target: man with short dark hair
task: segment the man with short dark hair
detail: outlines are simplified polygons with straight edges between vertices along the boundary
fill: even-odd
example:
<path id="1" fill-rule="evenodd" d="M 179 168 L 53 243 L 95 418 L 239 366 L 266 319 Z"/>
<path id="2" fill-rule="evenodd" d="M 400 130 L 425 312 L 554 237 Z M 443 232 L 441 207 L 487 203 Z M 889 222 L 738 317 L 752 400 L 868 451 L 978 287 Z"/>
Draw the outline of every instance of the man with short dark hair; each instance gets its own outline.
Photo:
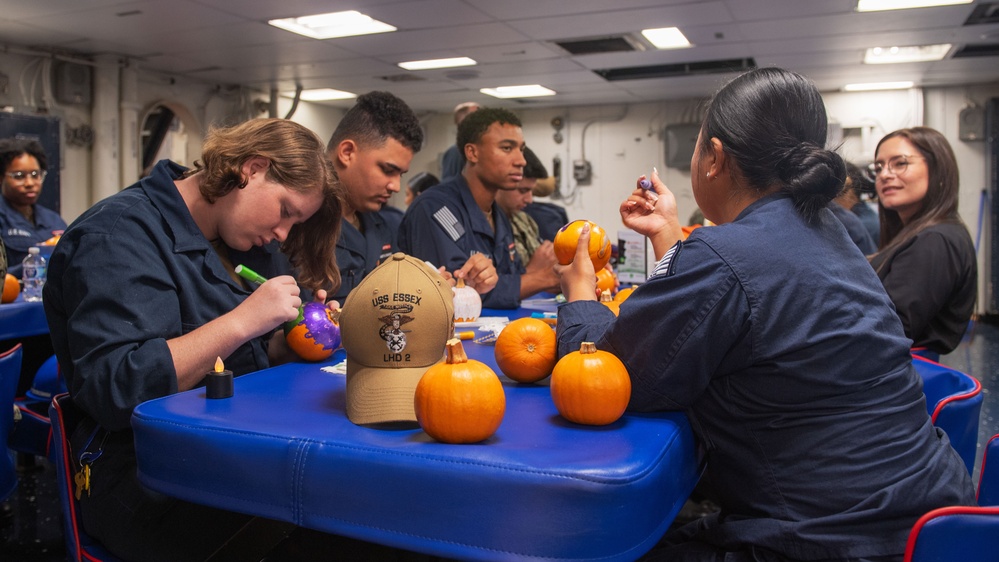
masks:
<path id="1" fill-rule="evenodd" d="M 525 145 L 520 120 L 506 109 L 482 108 L 467 116 L 458 127 L 457 145 L 463 149 L 466 161 L 462 174 L 441 183 L 417 198 L 407 211 L 400 229 L 399 244 L 402 251 L 444 267 L 458 278 L 464 277 L 483 297 L 483 307 L 515 309 L 522 299 L 545 290 L 557 290 L 559 279 L 554 272 L 554 255 L 537 254 L 525 266 L 517 255 L 510 221 L 495 203 L 496 194 L 500 189 L 516 188 L 523 178 Z"/>
<path id="2" fill-rule="evenodd" d="M 388 92 L 374 91 L 358 97 L 356 103 L 344 116 L 332 135 L 327 147 L 328 154 L 336 170 L 343 189 L 343 214 L 341 231 L 336 250 L 336 259 L 341 275 L 341 286 L 331 297 L 342 304 L 351 290 L 384 259 L 398 250 L 398 226 L 401 219 L 385 209 L 390 196 L 400 190 L 402 175 L 407 172 L 414 154 L 422 148 L 423 134 L 418 118 L 404 101 Z"/>

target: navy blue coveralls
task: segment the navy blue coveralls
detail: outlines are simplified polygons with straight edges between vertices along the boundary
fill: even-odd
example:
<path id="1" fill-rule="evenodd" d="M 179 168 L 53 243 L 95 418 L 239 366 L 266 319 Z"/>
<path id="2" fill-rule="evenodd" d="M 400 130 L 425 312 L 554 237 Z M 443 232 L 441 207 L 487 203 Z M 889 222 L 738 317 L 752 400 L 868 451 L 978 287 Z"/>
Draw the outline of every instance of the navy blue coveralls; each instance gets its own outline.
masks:
<path id="1" fill-rule="evenodd" d="M 336 245 L 336 260 L 341 276 L 341 285 L 334 295 L 328 297 L 336 300 L 342 305 L 350 292 L 376 267 L 386 258 L 397 251 L 398 224 L 392 211 L 382 210 L 374 213 L 358 213 L 364 232 L 361 232 L 345 219 L 341 219 L 341 233 Z"/>
<path id="2" fill-rule="evenodd" d="M 722 507 L 721 512 L 674 532 L 679 541 L 698 540 L 726 550 L 755 545 L 799 561 L 903 554 L 910 529 L 918 517 L 937 507 L 976 503 L 968 471 L 943 432 L 931 426 L 919 376 L 911 366 L 910 344 L 880 280 L 838 220 L 825 208 L 811 225 L 801 218 L 787 196 L 766 196 L 745 209 L 733 223 L 697 229 L 663 257 L 651 277 L 622 304 L 618 319 L 601 303 L 586 301 L 561 306 L 558 321 L 559 354 L 577 350 L 581 341 L 591 341 L 622 359 L 632 377 L 631 411 L 683 410 L 706 454 L 706 474 Z"/>
<path id="3" fill-rule="evenodd" d="M 495 234 L 483 212 L 479 209 L 463 176 L 459 175 L 428 190 L 415 199 L 406 212 L 399 233 L 399 247 L 403 252 L 432 263 L 435 267 L 444 266 L 451 272 L 461 268 L 474 253 L 481 253 L 492 259 L 500 280 L 494 289 L 483 296 L 483 307 L 499 309 L 512 309 L 520 306 L 520 276 L 526 271 L 516 252 L 512 229 L 508 217 L 493 204 L 492 215 L 495 226 Z"/>

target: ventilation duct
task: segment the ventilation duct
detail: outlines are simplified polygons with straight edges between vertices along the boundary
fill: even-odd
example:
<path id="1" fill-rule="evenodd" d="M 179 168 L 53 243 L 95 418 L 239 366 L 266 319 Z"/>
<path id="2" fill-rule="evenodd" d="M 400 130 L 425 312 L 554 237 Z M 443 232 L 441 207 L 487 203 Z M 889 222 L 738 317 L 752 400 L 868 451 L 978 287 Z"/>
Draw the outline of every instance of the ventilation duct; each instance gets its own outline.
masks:
<path id="1" fill-rule="evenodd" d="M 755 59 L 750 58 L 731 59 L 685 63 L 594 70 L 594 72 L 608 81 L 630 80 L 701 75 L 719 73 L 743 72 L 756 67 Z"/>

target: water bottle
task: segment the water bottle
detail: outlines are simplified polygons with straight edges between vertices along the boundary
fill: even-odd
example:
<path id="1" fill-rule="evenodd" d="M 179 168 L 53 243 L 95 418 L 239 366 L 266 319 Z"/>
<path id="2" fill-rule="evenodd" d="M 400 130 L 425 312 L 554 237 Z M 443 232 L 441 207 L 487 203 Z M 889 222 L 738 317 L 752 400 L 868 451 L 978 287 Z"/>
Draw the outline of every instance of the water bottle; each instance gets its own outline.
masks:
<path id="1" fill-rule="evenodd" d="M 42 300 L 42 288 L 45 282 L 47 274 L 47 261 L 39 252 L 39 248 L 35 247 L 31 247 L 28 254 L 22 262 L 22 273 L 23 295 L 25 301 L 30 302 L 38 302 Z"/>

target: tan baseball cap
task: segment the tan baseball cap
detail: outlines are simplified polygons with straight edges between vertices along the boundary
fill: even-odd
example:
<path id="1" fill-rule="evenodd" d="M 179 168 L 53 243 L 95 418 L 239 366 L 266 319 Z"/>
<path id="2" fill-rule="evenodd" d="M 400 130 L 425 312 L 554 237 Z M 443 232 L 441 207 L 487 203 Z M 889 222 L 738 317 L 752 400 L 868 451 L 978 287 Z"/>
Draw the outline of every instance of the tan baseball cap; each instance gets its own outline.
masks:
<path id="1" fill-rule="evenodd" d="M 348 417 L 355 425 L 391 422 L 416 422 L 414 400 L 416 385 L 427 369 L 444 358 L 446 341 L 452 336 L 454 328 L 453 293 L 448 282 L 424 262 L 403 253 L 395 253 L 372 271 L 348 296 L 343 306 L 340 321 L 342 344 L 347 354 L 346 403 Z"/>

